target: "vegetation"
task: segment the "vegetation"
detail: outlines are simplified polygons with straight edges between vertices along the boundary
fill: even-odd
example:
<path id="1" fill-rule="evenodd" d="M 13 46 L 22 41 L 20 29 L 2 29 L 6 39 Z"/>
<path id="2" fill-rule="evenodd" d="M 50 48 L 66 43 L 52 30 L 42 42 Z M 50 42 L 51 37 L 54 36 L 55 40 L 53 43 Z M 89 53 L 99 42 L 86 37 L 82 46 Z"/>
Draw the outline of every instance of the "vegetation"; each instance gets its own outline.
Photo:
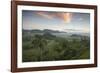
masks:
<path id="1" fill-rule="evenodd" d="M 53 35 L 53 34 L 49 32 L 45 32 L 41 34 L 39 33 L 35 34 L 37 33 L 30 31 L 26 32 L 28 31 L 23 31 L 22 46 L 22 58 L 23 62 L 41 61 L 53 61 L 57 60 L 55 61 L 60 60 L 70 60 L 85 59 L 89 59 L 90 57 L 90 40 L 88 36 L 78 36 L 78 35 L 74 37 L 74 35 L 68 36 L 71 38 L 69 39 L 70 38 L 65 38 Z"/>

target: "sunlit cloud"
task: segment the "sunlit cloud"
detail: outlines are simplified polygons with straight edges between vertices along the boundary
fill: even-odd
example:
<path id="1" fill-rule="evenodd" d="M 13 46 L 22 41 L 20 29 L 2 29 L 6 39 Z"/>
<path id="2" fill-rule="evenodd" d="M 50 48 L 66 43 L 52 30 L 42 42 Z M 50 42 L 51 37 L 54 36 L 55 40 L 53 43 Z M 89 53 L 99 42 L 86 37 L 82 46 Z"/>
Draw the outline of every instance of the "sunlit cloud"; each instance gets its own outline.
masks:
<path id="1" fill-rule="evenodd" d="M 65 13 L 64 16 L 64 22 L 66 23 L 70 23 L 71 22 L 72 14 L 70 13 Z"/>
<path id="2" fill-rule="evenodd" d="M 70 23 L 72 17 L 72 13 L 57 13 L 57 16 L 61 18 L 62 19 L 64 23 Z"/>
<path id="3" fill-rule="evenodd" d="M 37 14 L 43 17 L 48 19 L 52 19 L 54 17 L 47 14 L 44 12 L 37 12 Z"/>
<path id="4" fill-rule="evenodd" d="M 42 12 L 37 12 L 37 14 L 45 18 L 49 19 L 53 19 L 57 18 L 61 20 L 62 21 L 64 22 L 62 23 L 70 23 L 71 22 L 72 14 L 72 13 L 58 12 L 60 13 L 54 13 Z"/>

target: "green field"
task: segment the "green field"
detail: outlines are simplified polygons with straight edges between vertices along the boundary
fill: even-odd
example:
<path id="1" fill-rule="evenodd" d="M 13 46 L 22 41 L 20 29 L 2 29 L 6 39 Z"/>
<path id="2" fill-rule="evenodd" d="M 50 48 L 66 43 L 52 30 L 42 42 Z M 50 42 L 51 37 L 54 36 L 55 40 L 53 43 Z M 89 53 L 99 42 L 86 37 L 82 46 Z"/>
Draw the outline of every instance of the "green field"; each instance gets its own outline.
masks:
<path id="1" fill-rule="evenodd" d="M 57 32 L 54 36 L 54 33 L 47 32 L 41 33 L 42 32 L 38 33 L 30 31 L 23 31 L 22 38 L 22 61 L 24 62 L 45 61 L 53 61 L 66 60 L 70 60 L 85 59 L 89 59 L 90 57 L 90 40 L 89 36 L 85 36 L 75 35 L 71 34 L 73 35 L 59 35 L 62 33 L 58 33 L 57 35 Z"/>

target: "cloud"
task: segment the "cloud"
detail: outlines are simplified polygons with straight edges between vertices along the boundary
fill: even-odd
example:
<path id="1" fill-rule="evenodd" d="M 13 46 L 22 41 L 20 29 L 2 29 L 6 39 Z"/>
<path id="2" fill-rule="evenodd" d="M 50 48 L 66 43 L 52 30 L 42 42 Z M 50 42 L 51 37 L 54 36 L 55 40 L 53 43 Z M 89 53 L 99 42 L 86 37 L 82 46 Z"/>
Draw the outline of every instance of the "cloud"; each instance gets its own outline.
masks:
<path id="1" fill-rule="evenodd" d="M 45 18 L 49 19 L 53 19 L 57 18 L 63 21 L 63 23 L 70 23 L 72 17 L 72 13 L 59 12 L 51 12 L 53 13 L 47 12 L 36 12 L 37 14 Z"/>
<path id="2" fill-rule="evenodd" d="M 52 19 L 53 17 L 49 15 L 44 12 L 37 12 L 37 14 L 43 17 L 48 19 Z"/>
<path id="3" fill-rule="evenodd" d="M 62 19 L 64 23 L 70 23 L 72 17 L 72 13 L 66 13 L 62 12 L 64 13 L 57 13 L 57 16 Z"/>

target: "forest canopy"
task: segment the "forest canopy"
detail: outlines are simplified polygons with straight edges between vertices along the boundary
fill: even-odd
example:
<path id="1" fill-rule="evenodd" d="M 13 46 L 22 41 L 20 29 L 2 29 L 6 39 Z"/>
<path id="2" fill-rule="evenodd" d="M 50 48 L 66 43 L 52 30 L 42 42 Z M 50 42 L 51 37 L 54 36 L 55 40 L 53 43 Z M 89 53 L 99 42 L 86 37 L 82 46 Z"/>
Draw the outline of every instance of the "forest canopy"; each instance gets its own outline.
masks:
<path id="1" fill-rule="evenodd" d="M 23 30 L 22 37 L 22 61 L 25 62 L 41 61 L 51 61 L 66 60 L 70 60 L 85 59 L 89 59 L 90 57 L 90 37 L 85 35 L 76 34 L 72 34 L 68 36 L 67 36 L 67 33 L 63 32 L 58 32 L 57 31 L 55 32 L 51 31 L 53 32 L 48 31 L 50 32 L 42 31 L 44 32 L 37 30 L 28 31 Z M 62 33 L 64 33 L 64 34 L 64 35 L 62 35 Z M 65 35 L 66 34 L 66 36 L 63 36 Z"/>

